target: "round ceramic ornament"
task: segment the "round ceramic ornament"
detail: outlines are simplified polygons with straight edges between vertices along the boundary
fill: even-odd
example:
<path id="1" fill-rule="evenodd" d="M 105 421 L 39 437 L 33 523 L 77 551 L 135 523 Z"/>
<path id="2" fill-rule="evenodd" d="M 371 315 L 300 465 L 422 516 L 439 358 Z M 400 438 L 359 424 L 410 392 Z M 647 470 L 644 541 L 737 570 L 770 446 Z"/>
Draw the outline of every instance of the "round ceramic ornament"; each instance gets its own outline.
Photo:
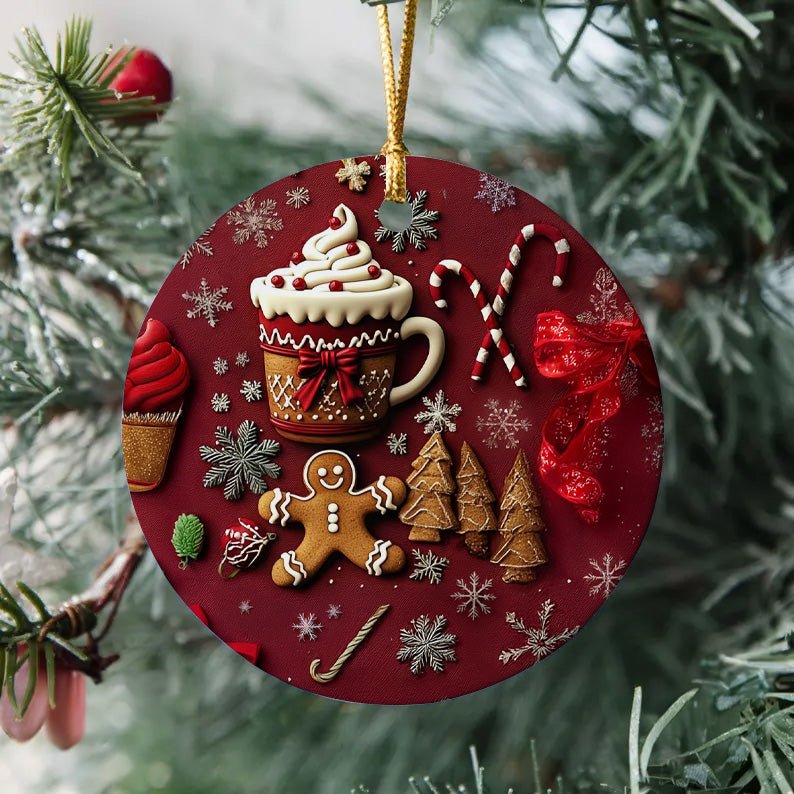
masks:
<path id="1" fill-rule="evenodd" d="M 378 218 L 384 192 L 382 158 L 363 157 L 318 166 L 275 182 L 229 210 L 184 253 L 151 306 L 132 354 L 124 395 L 123 446 L 133 503 L 151 548 L 172 586 L 213 632 L 266 672 L 303 689 L 348 701 L 388 704 L 428 702 L 467 694 L 523 671 L 573 637 L 613 591 L 639 546 L 654 507 L 662 456 L 662 409 L 654 359 L 637 313 L 609 267 L 580 235 L 546 205 L 495 177 L 450 162 L 416 157 L 406 160 L 410 226 L 397 232 Z"/>

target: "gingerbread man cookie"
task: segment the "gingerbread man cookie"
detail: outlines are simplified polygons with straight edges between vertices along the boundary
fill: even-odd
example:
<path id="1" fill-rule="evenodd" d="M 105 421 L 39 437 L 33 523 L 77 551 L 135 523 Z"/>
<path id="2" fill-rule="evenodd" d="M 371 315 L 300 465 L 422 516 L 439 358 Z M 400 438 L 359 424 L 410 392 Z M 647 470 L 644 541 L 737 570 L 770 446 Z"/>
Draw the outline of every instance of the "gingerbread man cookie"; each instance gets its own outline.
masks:
<path id="1" fill-rule="evenodd" d="M 372 576 L 395 573 L 404 567 L 406 560 L 403 550 L 388 540 L 376 539 L 366 527 L 365 516 L 376 511 L 381 514 L 400 508 L 406 497 L 406 486 L 399 478 L 381 475 L 376 482 L 361 490 L 355 490 L 356 473 L 353 462 L 347 454 L 334 450 L 324 450 L 310 457 L 304 467 L 303 477 L 309 493 L 302 497 L 276 488 L 260 497 L 258 508 L 260 515 L 270 523 L 285 526 L 289 521 L 304 525 L 305 537 L 297 549 L 283 553 L 272 569 L 272 580 L 279 586 L 299 586 L 314 577 L 328 559 L 337 551 Z"/>

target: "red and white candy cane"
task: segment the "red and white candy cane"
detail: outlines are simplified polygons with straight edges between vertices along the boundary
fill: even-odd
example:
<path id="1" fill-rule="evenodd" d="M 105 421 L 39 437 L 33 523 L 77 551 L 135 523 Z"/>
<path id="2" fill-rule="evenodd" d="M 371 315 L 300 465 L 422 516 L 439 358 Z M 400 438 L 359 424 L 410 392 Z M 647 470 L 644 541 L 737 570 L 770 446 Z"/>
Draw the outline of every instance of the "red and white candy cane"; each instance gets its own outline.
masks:
<path id="1" fill-rule="evenodd" d="M 488 330 L 488 337 L 496 346 L 516 386 L 523 387 L 527 385 L 527 381 L 520 369 L 502 331 L 498 318 L 486 296 L 479 281 L 468 267 L 456 260 L 442 260 L 431 272 L 429 283 L 431 295 L 437 307 L 443 309 L 447 307 L 447 301 L 442 297 L 441 287 L 444 276 L 450 271 L 463 278 L 475 299 Z"/>
<path id="2" fill-rule="evenodd" d="M 508 255 L 508 260 L 500 278 L 500 284 L 493 305 L 493 310 L 499 317 L 503 317 L 514 276 L 527 242 L 536 237 L 546 239 L 554 245 L 556 256 L 552 280 L 552 285 L 558 288 L 563 285 L 567 270 L 570 246 L 567 240 L 556 227 L 550 224 L 539 223 L 525 225 L 517 235 Z M 478 381 L 482 380 L 483 371 L 488 360 L 493 339 L 490 333 L 485 334 L 477 355 L 471 378 Z"/>
<path id="3" fill-rule="evenodd" d="M 479 349 L 471 375 L 472 379 L 480 381 L 493 344 L 496 345 L 515 384 L 522 387 L 528 384 L 518 365 L 501 328 L 500 319 L 504 313 L 514 276 L 527 242 L 536 237 L 541 237 L 553 243 L 556 253 L 556 258 L 552 281 L 553 287 L 562 287 L 566 275 L 570 250 L 570 245 L 557 228 L 550 224 L 528 224 L 521 229 L 510 250 L 507 263 L 500 277 L 500 283 L 493 305 L 489 304 L 479 281 L 468 267 L 455 260 L 444 260 L 435 267 L 430 277 L 430 292 L 438 308 L 446 308 L 447 303 L 440 293 L 444 275 L 451 271 L 463 278 L 474 296 L 488 329 Z"/>

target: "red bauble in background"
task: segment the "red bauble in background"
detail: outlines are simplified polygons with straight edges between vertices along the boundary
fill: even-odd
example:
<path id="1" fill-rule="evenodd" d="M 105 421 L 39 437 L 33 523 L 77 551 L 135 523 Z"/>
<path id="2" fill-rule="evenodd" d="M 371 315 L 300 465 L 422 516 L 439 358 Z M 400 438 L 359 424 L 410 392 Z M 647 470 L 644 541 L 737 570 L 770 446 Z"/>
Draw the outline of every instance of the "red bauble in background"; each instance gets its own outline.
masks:
<path id="1" fill-rule="evenodd" d="M 173 81 L 171 72 L 156 54 L 147 49 L 135 49 L 134 54 L 110 83 L 109 87 L 115 91 L 126 94 L 136 94 L 139 98 L 151 97 L 156 105 L 163 105 L 169 103 L 173 96 Z M 123 119 L 124 123 L 143 123 L 157 119 L 160 114 L 157 110 L 131 116 Z M 130 50 L 122 50 L 117 58 L 123 58 L 128 54 Z M 111 65 L 111 69 L 118 63 L 117 59 Z"/>

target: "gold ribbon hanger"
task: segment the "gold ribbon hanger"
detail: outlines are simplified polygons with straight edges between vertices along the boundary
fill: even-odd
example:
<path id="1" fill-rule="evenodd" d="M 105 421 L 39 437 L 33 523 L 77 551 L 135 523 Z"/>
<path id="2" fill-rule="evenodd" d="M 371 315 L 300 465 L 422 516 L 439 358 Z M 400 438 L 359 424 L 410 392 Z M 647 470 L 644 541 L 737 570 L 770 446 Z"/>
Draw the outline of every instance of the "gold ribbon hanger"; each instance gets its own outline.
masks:
<path id="1" fill-rule="evenodd" d="M 389 20 L 388 5 L 384 3 L 377 6 L 378 23 L 384 80 L 387 120 L 387 138 L 379 154 L 386 156 L 385 178 L 386 176 L 385 200 L 404 204 L 406 200 L 406 157 L 409 153 L 403 139 L 413 48 L 415 34 L 418 0 L 406 0 L 398 70 L 395 75 L 394 61 Z"/>

